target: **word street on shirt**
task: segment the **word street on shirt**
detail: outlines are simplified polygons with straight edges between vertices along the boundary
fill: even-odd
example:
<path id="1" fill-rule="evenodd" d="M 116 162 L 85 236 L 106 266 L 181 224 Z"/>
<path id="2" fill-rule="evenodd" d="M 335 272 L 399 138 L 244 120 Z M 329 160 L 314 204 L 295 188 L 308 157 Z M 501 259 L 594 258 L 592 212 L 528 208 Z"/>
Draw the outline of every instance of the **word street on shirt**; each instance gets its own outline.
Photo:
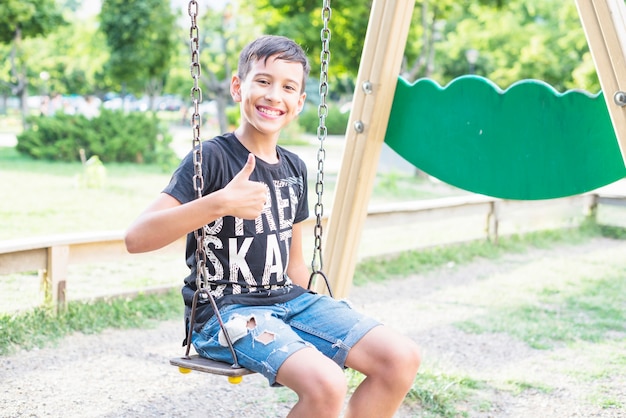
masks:
<path id="1" fill-rule="evenodd" d="M 267 196 L 266 203 L 260 215 L 252 221 L 230 216 L 220 218 L 205 226 L 206 237 L 204 250 L 213 269 L 210 280 L 219 281 L 226 279 L 232 283 L 237 283 L 240 276 L 252 290 L 258 286 L 266 286 L 285 283 L 285 268 L 288 263 L 293 225 L 303 187 L 301 177 L 291 177 L 283 180 L 274 180 L 270 188 L 266 183 Z M 239 285 L 233 285 L 233 293 L 240 293 L 241 289 Z"/>

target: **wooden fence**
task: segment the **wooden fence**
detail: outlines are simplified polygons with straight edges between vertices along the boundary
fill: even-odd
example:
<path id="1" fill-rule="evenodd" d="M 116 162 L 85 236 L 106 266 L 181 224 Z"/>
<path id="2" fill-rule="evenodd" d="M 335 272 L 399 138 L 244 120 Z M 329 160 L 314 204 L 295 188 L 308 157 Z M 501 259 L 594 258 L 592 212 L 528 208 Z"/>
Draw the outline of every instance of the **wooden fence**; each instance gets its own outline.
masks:
<path id="1" fill-rule="evenodd" d="M 386 255 L 408 250 L 482 239 L 486 239 L 497 242 L 499 236 L 543 230 L 577 226 L 585 217 L 595 215 L 598 205 L 626 206 L 626 197 L 587 194 L 567 198 L 539 201 L 510 201 L 478 195 L 472 195 L 392 204 L 369 209 L 360 243 L 359 258 Z M 148 256 L 144 254 L 128 254 L 125 248 L 122 231 L 113 232 L 80 234 L 33 238 L 0 242 L 0 281 L 3 275 L 37 271 L 43 284 L 44 300 L 64 307 L 66 301 L 66 290 L 68 286 L 68 270 L 71 265 L 107 262 L 118 263 Z M 164 248 L 148 254 L 184 254 L 184 238 Z M 303 250 L 313 252 L 313 239 L 307 241 Z M 164 288 L 150 289 L 143 288 L 129 293 L 161 291 Z M 313 231 L 313 217 L 304 228 Z M 122 296 L 116 293 L 107 296 L 111 297 Z"/>

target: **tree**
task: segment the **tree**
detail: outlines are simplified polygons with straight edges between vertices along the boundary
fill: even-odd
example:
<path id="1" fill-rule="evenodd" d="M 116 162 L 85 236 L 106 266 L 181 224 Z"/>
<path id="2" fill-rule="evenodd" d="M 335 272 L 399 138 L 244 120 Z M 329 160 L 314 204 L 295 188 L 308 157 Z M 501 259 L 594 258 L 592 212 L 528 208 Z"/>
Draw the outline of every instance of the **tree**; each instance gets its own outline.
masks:
<path id="1" fill-rule="evenodd" d="M 111 80 L 101 71 L 107 61 L 109 56 L 104 36 L 98 29 L 98 25 L 95 16 L 78 18 L 74 12 L 64 11 L 69 24 L 61 27 L 56 31 L 45 38 L 40 38 L 29 41 L 25 47 L 28 57 L 28 66 L 31 70 L 31 93 L 35 87 L 43 94 L 50 92 L 57 92 L 63 94 L 73 94 L 88 95 L 110 91 Z M 49 75 L 49 80 L 39 78 L 42 72 Z"/>
<path id="2" fill-rule="evenodd" d="M 29 80 L 27 74 L 26 56 L 24 55 L 23 42 L 26 39 L 46 36 L 65 22 L 55 0 L 4 0 L 0 5 L 0 43 L 10 45 L 8 56 L 4 58 L 9 61 L 9 74 L 1 82 L 4 86 L 9 88 L 12 94 L 19 97 L 23 124 L 25 125 L 28 111 L 27 102 Z"/>
<path id="3" fill-rule="evenodd" d="M 248 10 L 244 4 L 228 4 L 222 9 L 208 9 L 201 17 L 200 40 L 202 73 L 200 78 L 207 91 L 207 99 L 215 100 L 220 131 L 225 133 L 228 129 L 228 123 L 226 111 L 228 105 L 232 103 L 230 92 L 230 84 L 232 76 L 236 70 L 239 53 L 247 43 L 260 35 L 260 30 L 255 25 L 252 18 L 253 14 Z"/>
<path id="4" fill-rule="evenodd" d="M 493 2 L 481 1 L 463 5 L 457 4 L 447 10 L 444 16 L 445 26 L 442 39 L 435 46 L 439 65 L 431 76 L 443 85 L 459 75 L 468 73 L 469 64 L 465 53 L 472 48 L 480 53 L 474 66 L 476 73 L 485 76 L 504 88 L 519 80 L 533 78 L 542 80 L 561 90 L 577 87 L 597 93 L 599 86 L 585 37 L 574 2 L 556 2 L 549 0 L 508 0 L 499 7 Z"/>
<path id="5" fill-rule="evenodd" d="M 518 80 L 525 78 L 541 79 L 560 89 L 577 87 L 597 91 L 599 85 L 574 2 L 557 2 L 549 0 L 422 0 L 417 1 L 406 47 L 402 74 L 411 81 L 423 77 L 431 77 L 444 84 L 461 75 L 468 73 L 470 65 L 466 57 L 466 51 L 473 49 L 479 52 L 479 57 L 472 69 L 505 87 Z M 348 84 L 344 80 L 356 77 L 372 1 L 346 0 L 333 6 L 331 24 L 331 75 L 343 78 L 343 82 L 333 77 L 333 89 Z M 256 0 L 257 13 L 267 32 L 287 35 L 308 47 L 309 55 L 319 64 L 319 37 L 321 0 Z"/>
<path id="6" fill-rule="evenodd" d="M 329 73 L 334 94 L 351 94 L 353 89 L 353 81 L 357 74 L 363 47 L 372 0 L 345 0 L 331 5 L 331 21 L 330 26 L 331 34 L 330 47 L 331 53 Z M 316 69 L 320 68 L 321 42 L 321 31 L 323 27 L 322 10 L 322 0 L 254 0 L 258 20 L 263 23 L 265 32 L 290 37 L 303 46 L 310 57 L 313 70 L 312 75 L 316 73 Z"/>
<path id="7" fill-rule="evenodd" d="M 168 71 L 175 44 L 175 18 L 168 3 L 161 0 L 104 0 L 100 15 L 101 29 L 105 35 L 110 52 L 110 59 L 105 67 L 113 80 L 118 83 L 123 93 L 127 91 L 134 93 L 144 92 L 150 97 L 150 108 L 154 109 L 154 98 L 162 91 Z"/>

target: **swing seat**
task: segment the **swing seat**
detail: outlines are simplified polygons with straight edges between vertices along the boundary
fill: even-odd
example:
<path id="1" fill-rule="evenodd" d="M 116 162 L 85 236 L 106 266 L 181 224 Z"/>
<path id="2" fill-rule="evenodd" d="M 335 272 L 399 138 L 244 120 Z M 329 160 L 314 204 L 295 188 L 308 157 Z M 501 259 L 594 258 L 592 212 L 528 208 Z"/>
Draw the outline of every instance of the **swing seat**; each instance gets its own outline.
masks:
<path id="1" fill-rule="evenodd" d="M 181 370 L 195 370 L 197 371 L 230 377 L 240 377 L 256 373 L 242 367 L 235 368 L 230 364 L 209 359 L 196 355 L 198 354 L 189 356 L 189 358 L 184 357 L 170 358 L 170 365 L 178 366 Z"/>

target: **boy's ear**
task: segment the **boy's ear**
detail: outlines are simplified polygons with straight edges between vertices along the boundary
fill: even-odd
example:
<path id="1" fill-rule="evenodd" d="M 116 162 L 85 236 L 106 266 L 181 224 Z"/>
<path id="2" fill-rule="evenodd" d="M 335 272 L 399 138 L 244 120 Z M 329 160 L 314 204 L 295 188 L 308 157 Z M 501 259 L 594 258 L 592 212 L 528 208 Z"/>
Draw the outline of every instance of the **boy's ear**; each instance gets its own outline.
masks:
<path id="1" fill-rule="evenodd" d="M 240 102 L 241 100 L 241 81 L 237 75 L 234 75 L 231 80 L 230 89 L 231 96 L 235 102 Z"/>
<path id="2" fill-rule="evenodd" d="M 298 106 L 297 111 L 298 114 L 302 111 L 305 103 L 306 97 L 306 93 L 302 93 L 298 102 Z"/>

